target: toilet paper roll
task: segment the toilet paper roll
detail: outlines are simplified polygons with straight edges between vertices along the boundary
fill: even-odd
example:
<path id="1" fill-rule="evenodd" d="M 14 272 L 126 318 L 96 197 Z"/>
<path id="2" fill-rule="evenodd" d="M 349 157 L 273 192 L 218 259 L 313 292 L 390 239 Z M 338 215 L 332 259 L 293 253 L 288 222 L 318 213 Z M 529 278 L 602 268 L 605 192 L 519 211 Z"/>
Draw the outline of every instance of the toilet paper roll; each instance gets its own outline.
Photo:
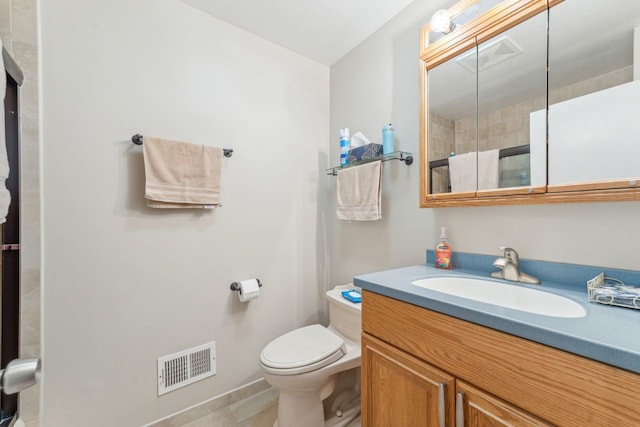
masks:
<path id="1" fill-rule="evenodd" d="M 240 289 L 238 293 L 239 300 L 242 302 L 253 300 L 258 298 L 260 294 L 260 288 L 259 283 L 257 279 L 249 279 L 238 282 Z"/>

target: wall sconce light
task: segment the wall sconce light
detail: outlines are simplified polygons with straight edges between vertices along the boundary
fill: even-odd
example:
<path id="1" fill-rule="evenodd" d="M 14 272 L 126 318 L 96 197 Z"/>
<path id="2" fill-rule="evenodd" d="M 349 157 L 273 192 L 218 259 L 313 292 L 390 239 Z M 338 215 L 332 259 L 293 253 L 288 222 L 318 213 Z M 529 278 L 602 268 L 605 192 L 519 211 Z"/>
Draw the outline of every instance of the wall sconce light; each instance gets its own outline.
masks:
<path id="1" fill-rule="evenodd" d="M 450 19 L 448 11 L 444 9 L 440 9 L 434 13 L 431 19 L 430 24 L 432 31 L 447 34 L 454 30 L 456 26 Z"/>

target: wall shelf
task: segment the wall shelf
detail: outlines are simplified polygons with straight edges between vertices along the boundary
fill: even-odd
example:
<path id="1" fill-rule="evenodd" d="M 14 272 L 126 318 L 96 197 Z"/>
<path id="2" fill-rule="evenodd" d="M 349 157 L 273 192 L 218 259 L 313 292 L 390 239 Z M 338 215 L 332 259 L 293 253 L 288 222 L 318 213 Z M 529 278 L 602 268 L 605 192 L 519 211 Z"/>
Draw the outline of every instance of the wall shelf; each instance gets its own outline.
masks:
<path id="1" fill-rule="evenodd" d="M 326 169 L 327 175 L 331 175 L 336 176 L 339 170 L 346 168 L 352 167 L 379 160 L 383 162 L 396 159 L 402 161 L 408 166 L 413 163 L 413 158 L 412 153 L 400 151 L 396 151 L 391 153 L 381 155 L 373 158 L 365 159 L 357 162 L 351 163 L 345 166 L 337 166 Z"/>

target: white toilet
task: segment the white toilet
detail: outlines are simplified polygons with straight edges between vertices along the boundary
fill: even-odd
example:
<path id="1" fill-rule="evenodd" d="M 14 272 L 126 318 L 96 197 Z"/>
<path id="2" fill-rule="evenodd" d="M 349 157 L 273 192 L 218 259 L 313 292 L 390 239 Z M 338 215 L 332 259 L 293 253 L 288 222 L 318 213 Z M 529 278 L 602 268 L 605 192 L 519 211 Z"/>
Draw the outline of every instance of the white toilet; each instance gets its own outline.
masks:
<path id="1" fill-rule="evenodd" d="M 349 301 L 342 296 L 343 290 L 358 289 L 351 285 L 342 285 L 328 291 L 330 325 L 326 327 L 316 324 L 300 328 L 285 334 L 275 339 L 264 348 L 260 356 L 260 364 L 266 380 L 279 391 L 278 421 L 273 426 L 284 427 L 322 427 L 326 425 L 339 426 L 347 425 L 347 418 L 344 423 L 334 421 L 325 421 L 323 402 L 335 390 L 337 374 L 361 366 L 361 304 Z M 352 415 L 351 419 L 359 413 L 359 404 Z"/>

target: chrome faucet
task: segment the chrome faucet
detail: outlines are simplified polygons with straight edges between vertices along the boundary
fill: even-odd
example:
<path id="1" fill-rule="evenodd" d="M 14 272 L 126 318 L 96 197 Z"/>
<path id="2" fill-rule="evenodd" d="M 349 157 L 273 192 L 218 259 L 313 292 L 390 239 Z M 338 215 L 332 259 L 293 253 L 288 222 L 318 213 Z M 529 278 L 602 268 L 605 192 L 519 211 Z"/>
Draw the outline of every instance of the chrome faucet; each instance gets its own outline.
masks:
<path id="1" fill-rule="evenodd" d="M 520 271 L 519 260 L 519 255 L 514 249 L 507 247 L 500 247 L 499 249 L 504 252 L 504 256 L 498 258 L 494 261 L 493 266 L 497 267 L 501 270 L 491 273 L 491 277 L 520 282 L 534 284 L 539 284 L 540 280 L 530 275 Z"/>

